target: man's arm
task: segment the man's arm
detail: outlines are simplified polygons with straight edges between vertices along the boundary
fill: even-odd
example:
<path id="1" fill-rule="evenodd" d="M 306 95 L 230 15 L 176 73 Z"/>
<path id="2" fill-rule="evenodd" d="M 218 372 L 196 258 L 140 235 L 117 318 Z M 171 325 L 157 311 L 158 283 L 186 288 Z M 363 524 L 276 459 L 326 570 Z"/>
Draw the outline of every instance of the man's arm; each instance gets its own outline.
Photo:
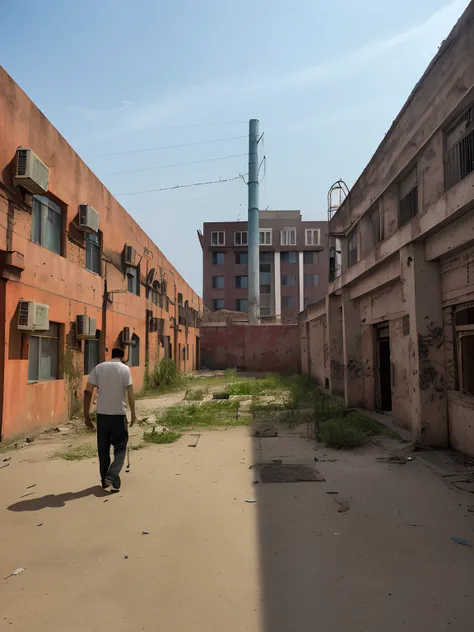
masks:
<path id="1" fill-rule="evenodd" d="M 134 393 L 133 389 L 133 385 L 130 385 L 126 387 L 128 398 L 129 405 L 131 413 L 131 419 L 130 426 L 133 426 L 136 420 L 135 401 Z"/>
<path id="2" fill-rule="evenodd" d="M 85 424 L 89 429 L 94 429 L 94 425 L 90 417 L 90 407 L 94 390 L 96 386 L 88 381 L 86 389 L 84 393 L 84 416 Z"/>

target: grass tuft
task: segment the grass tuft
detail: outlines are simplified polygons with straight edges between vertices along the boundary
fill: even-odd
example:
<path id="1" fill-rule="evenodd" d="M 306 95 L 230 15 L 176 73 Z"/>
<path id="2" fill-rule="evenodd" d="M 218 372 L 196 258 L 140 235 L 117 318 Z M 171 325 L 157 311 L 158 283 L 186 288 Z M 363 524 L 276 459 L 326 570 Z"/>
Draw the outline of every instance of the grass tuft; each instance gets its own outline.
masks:
<path id="1" fill-rule="evenodd" d="M 157 422 L 168 428 L 181 430 L 192 429 L 198 427 L 218 427 L 242 425 L 238 413 L 239 405 L 239 401 L 221 400 L 217 400 L 198 404 L 179 404 L 168 408 L 157 414 Z"/>
<path id="2" fill-rule="evenodd" d="M 318 433 L 318 440 L 325 444 L 326 447 L 337 449 L 350 449 L 362 446 L 372 437 L 380 434 L 384 431 L 384 427 L 375 420 L 361 413 L 356 412 L 350 413 L 345 416 L 339 416 L 333 419 L 321 423 Z"/>
<path id="3" fill-rule="evenodd" d="M 197 388 L 199 389 L 188 389 L 185 394 L 184 399 L 188 401 L 202 401 L 204 397 L 207 392 L 207 389 L 201 388 Z"/>
<path id="4" fill-rule="evenodd" d="M 67 451 L 58 454 L 59 457 L 69 461 L 77 461 L 95 457 L 97 456 L 97 449 L 95 445 L 89 444 L 83 444 L 76 446 Z"/>
<path id="5" fill-rule="evenodd" d="M 142 397 L 146 397 L 163 394 L 179 390 L 184 388 L 186 383 L 185 379 L 176 366 L 174 360 L 163 358 L 153 369 L 150 373 L 146 367 L 143 390 L 137 395 L 138 398 Z"/>
<path id="6" fill-rule="evenodd" d="M 143 436 L 143 440 L 147 443 L 162 444 L 168 444 L 173 443 L 181 437 L 181 433 L 172 431 L 166 430 L 162 432 L 158 432 L 153 428 L 150 432 L 145 432 Z"/>

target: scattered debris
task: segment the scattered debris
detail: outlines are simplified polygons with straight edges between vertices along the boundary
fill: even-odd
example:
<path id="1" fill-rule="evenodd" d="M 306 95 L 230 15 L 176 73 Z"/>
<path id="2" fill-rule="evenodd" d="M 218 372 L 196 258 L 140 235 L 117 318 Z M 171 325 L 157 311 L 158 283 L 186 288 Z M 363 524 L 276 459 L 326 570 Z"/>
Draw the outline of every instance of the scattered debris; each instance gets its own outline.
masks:
<path id="1" fill-rule="evenodd" d="M 251 503 L 255 503 L 258 501 L 254 499 L 245 499 L 245 502 L 248 503 L 253 504 Z"/>
<path id="2" fill-rule="evenodd" d="M 129 559 L 129 557 L 130 556 L 126 555 L 124 557 L 125 560 Z"/>
<path id="3" fill-rule="evenodd" d="M 223 392 L 216 392 L 212 394 L 212 399 L 217 400 L 228 400 L 230 396 L 229 393 Z"/>
<path id="4" fill-rule="evenodd" d="M 148 535 L 151 533 L 147 531 L 142 531 L 142 535 Z"/>
<path id="5" fill-rule="evenodd" d="M 103 502 L 105 503 L 108 502 L 109 499 L 105 499 Z"/>
<path id="6" fill-rule="evenodd" d="M 199 434 L 190 435 L 194 438 L 189 445 L 188 443 L 188 447 L 192 447 L 193 448 L 197 447 L 197 445 L 199 441 L 201 435 Z"/>
<path id="7" fill-rule="evenodd" d="M 22 567 L 18 568 L 9 575 L 4 578 L 5 580 L 11 577 L 16 576 L 20 574 L 26 570 L 25 568 L 20 568 Z"/>
<path id="8" fill-rule="evenodd" d="M 37 527 L 39 527 L 43 526 L 44 523 L 41 523 L 37 524 Z"/>
<path id="9" fill-rule="evenodd" d="M 339 505 L 338 512 L 340 513 L 344 513 L 349 511 L 350 509 L 350 504 L 348 501 L 341 498 L 334 498 L 335 502 Z"/>
<path id="10" fill-rule="evenodd" d="M 456 543 L 464 546 L 471 547 L 472 549 L 472 545 L 466 540 L 463 540 L 456 537 L 451 537 L 451 540 Z"/>
<path id="11" fill-rule="evenodd" d="M 25 443 L 30 444 L 28 443 L 32 443 L 34 441 L 34 437 L 26 437 L 25 439 Z"/>
<path id="12" fill-rule="evenodd" d="M 474 505 L 471 505 L 467 507 L 468 512 L 473 512 L 474 514 Z"/>
<path id="13" fill-rule="evenodd" d="M 52 428 L 47 429 L 43 432 L 46 434 L 53 433 L 57 433 L 61 432 L 60 428 L 58 427 L 54 427 Z"/>
<path id="14" fill-rule="evenodd" d="M 24 498 L 30 496 L 30 495 L 34 495 L 34 492 L 30 492 L 21 496 L 20 497 L 20 498 Z"/>
<path id="15" fill-rule="evenodd" d="M 257 437 L 272 438 L 278 437 L 278 432 L 273 429 L 269 428 L 265 428 L 261 429 L 257 429 L 252 435 L 253 437 Z"/>
<path id="16" fill-rule="evenodd" d="M 340 492 L 334 491 L 326 491 L 327 494 L 332 495 L 336 495 Z"/>
<path id="17" fill-rule="evenodd" d="M 30 489 L 37 486 L 35 485 L 37 484 L 33 484 L 29 486 L 25 489 Z"/>
<path id="18" fill-rule="evenodd" d="M 2 469 L 7 467 L 11 464 L 10 463 L 6 463 L 6 464 L 1 466 L 0 469 Z"/>
<path id="19" fill-rule="evenodd" d="M 11 460 L 11 457 L 7 457 L 3 459 L 3 462 L 7 462 Z"/>
<path id="20" fill-rule="evenodd" d="M 324 482 L 325 479 L 316 467 L 312 464 L 302 464 L 284 463 L 280 460 L 273 459 L 273 463 L 261 463 L 257 465 L 262 483 L 285 483 L 308 482 Z"/>

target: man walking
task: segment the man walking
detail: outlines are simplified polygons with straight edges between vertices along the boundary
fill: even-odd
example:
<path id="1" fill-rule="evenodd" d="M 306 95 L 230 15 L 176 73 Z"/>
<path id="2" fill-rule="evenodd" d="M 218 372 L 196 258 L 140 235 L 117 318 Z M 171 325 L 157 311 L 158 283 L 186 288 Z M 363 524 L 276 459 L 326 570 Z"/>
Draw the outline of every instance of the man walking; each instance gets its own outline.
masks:
<path id="1" fill-rule="evenodd" d="M 130 368 L 123 363 L 124 351 L 115 347 L 112 351 L 112 359 L 97 365 L 90 373 L 84 397 L 84 413 L 85 423 L 88 428 L 94 429 L 94 425 L 90 417 L 90 407 L 94 389 L 98 387 L 97 418 L 97 440 L 101 480 L 103 489 L 112 487 L 114 491 L 118 491 L 121 485 L 120 474 L 125 459 L 128 439 L 126 394 L 127 394 L 131 413 L 131 427 L 135 423 L 136 417 L 134 396 Z M 114 445 L 114 459 L 112 463 L 110 457 L 110 446 Z"/>

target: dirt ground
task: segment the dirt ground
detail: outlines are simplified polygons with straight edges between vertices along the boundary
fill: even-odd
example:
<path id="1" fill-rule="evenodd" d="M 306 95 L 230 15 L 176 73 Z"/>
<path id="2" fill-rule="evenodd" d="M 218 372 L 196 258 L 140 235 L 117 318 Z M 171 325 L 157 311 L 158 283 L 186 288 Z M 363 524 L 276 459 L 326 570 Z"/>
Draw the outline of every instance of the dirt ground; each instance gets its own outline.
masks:
<path id="1" fill-rule="evenodd" d="M 132 454 L 131 472 L 123 475 L 123 490 L 111 496 L 98 487 L 97 458 L 71 463 L 51 456 L 70 439 L 53 434 L 22 449 L 1 455 L 12 458 L 0 472 L 0 584 L 0 629 L 42 632 L 57 630 L 133 632 L 138 631 L 197 632 L 213 630 L 271 632 L 320 630 L 326 632 L 472 631 L 474 616 L 474 549 L 451 541 L 451 536 L 474 543 L 474 513 L 467 510 L 474 502 L 474 495 L 452 489 L 418 458 L 402 466 L 375 460 L 386 452 L 375 445 L 353 452 L 337 452 L 316 447 L 289 430 L 276 438 L 253 438 L 249 428 L 203 432 L 196 448 L 188 447 L 191 437 L 185 435 L 174 445 L 149 446 Z M 267 484 L 260 482 L 253 464 L 272 459 L 313 464 L 325 478 L 324 482 Z M 20 566 L 26 570 L 17 576 L 5 578 Z"/>

